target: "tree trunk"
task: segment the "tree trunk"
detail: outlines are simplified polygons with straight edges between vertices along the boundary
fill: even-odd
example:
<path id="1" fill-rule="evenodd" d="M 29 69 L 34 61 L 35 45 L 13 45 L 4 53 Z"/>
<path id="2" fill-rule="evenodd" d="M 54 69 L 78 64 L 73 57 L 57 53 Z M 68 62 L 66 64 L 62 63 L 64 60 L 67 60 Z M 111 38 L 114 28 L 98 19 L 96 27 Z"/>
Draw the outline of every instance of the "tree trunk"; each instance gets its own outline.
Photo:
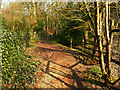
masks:
<path id="1" fill-rule="evenodd" d="M 106 70 L 107 71 L 109 78 L 110 76 L 110 61 L 111 57 L 110 52 L 110 43 L 109 30 L 108 25 L 109 27 L 108 22 L 108 9 L 109 11 L 108 6 L 108 1 L 106 1 L 106 6 L 105 10 L 106 8 L 105 17 L 105 24 L 106 38 L 106 57 L 107 57 Z"/>
<path id="2" fill-rule="evenodd" d="M 97 33 L 99 37 L 98 40 L 98 45 L 100 56 L 100 62 L 102 63 L 100 63 L 102 74 L 103 72 L 103 76 L 105 74 L 105 70 L 104 59 L 102 47 L 101 31 L 102 29 L 101 16 L 99 14 L 99 2 L 97 2 Z M 100 25 L 99 23 L 100 21 Z M 99 16 L 100 16 L 100 17 L 99 18 Z M 100 28 L 100 29 L 99 30 L 99 28 Z"/>
<path id="3" fill-rule="evenodd" d="M 38 13 L 37 2 L 35 2 L 35 9 L 36 19 L 38 17 Z"/>
<path id="4" fill-rule="evenodd" d="M 48 14 L 47 16 L 47 40 L 48 38 Z"/>
<path id="5" fill-rule="evenodd" d="M 95 35 L 94 40 L 94 44 L 95 44 L 93 48 L 93 54 L 95 54 L 96 53 L 97 45 L 99 49 L 99 46 L 98 41 L 99 43 L 98 39 L 99 39 L 97 31 L 97 2 L 94 2 L 95 7 L 94 5 L 95 8 L 95 12 L 94 16 L 95 24 L 92 25 L 94 25 L 93 29 L 94 28 Z M 97 39 L 97 43 L 96 41 Z"/>
<path id="6" fill-rule="evenodd" d="M 113 28 L 114 30 L 114 20 L 111 20 L 110 30 L 111 34 L 110 32 L 110 56 L 111 54 L 110 59 L 112 58 L 112 54 L 111 51 L 112 53 L 112 49 L 113 39 L 114 33 L 111 32 L 112 30 Z"/>
<path id="7" fill-rule="evenodd" d="M 120 34 L 119 36 L 119 48 L 118 52 L 119 62 L 120 60 Z"/>

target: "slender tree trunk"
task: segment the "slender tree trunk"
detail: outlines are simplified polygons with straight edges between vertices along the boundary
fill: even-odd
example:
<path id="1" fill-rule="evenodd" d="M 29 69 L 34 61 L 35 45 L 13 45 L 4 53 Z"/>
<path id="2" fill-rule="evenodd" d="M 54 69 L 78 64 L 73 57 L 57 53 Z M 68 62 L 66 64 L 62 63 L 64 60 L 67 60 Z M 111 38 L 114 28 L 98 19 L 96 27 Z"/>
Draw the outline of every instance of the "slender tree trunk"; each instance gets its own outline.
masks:
<path id="1" fill-rule="evenodd" d="M 99 14 L 99 2 L 97 2 L 97 33 L 99 37 L 98 41 L 98 45 L 100 56 L 100 62 L 102 63 L 100 63 L 102 74 L 103 72 L 103 76 L 105 74 L 105 70 L 104 59 L 102 47 L 102 43 L 101 34 L 102 29 L 101 16 Z M 99 18 L 99 16 L 100 16 L 100 17 Z M 100 24 L 99 25 L 99 23 L 100 23 Z"/>
<path id="2" fill-rule="evenodd" d="M 97 28 L 97 15 L 96 17 L 97 13 L 97 4 L 98 3 L 94 2 L 95 7 L 94 5 L 95 9 L 95 14 L 94 15 L 95 19 L 94 20 L 95 21 L 94 23 L 92 18 L 91 19 L 91 14 L 89 13 L 89 9 L 87 4 L 86 1 L 86 0 L 85 1 L 85 3 L 84 3 L 86 7 L 86 9 L 88 16 L 90 22 L 92 27 L 93 28 L 95 33 L 95 35 L 94 39 L 95 37 L 94 42 L 95 44 L 93 48 L 93 52 L 91 53 L 95 54 L 96 52 L 97 47 L 95 46 L 98 46 L 98 41 L 96 43 L 96 40 L 98 40 Z M 94 57 L 93 58 L 94 60 Z"/>
<path id="3" fill-rule="evenodd" d="M 30 12 L 30 16 L 31 22 L 32 22 L 30 28 L 31 26 L 32 31 L 31 32 L 31 41 L 33 38 L 34 33 L 33 35 L 34 32 L 33 31 L 34 17 L 34 7 L 33 2 L 30 2 L 30 6 L 28 6 L 28 8 Z"/>
<path id="4" fill-rule="evenodd" d="M 111 54 L 110 59 L 112 58 L 112 54 L 111 51 L 112 53 L 112 49 L 113 39 L 114 33 L 111 33 L 110 32 L 110 56 Z M 114 30 L 114 20 L 111 20 L 110 31 L 111 32 L 112 30 L 113 28 Z"/>
<path id="5" fill-rule="evenodd" d="M 95 7 L 94 5 L 95 8 L 94 19 L 95 23 L 93 24 L 94 26 L 95 37 L 94 38 L 94 44 L 95 44 L 93 48 L 93 55 L 96 53 L 97 45 L 99 49 L 98 41 L 99 37 L 98 38 L 97 27 L 97 2 L 94 2 Z M 96 41 L 97 39 L 97 43 Z M 93 57 L 93 59 L 94 59 L 94 58 Z"/>
<path id="6" fill-rule="evenodd" d="M 106 45 L 106 41 L 105 34 L 103 33 L 105 33 L 103 29 L 102 32 L 101 32 L 103 37 L 102 38 L 102 43 L 104 47 Z M 101 17 L 104 17 L 100 19 L 102 20 L 101 23 L 104 23 L 105 19 L 105 7 L 103 11 L 103 16 Z M 103 50 L 104 52 L 104 48 L 103 46 Z"/>
<path id="7" fill-rule="evenodd" d="M 120 34 L 119 36 L 119 48 L 118 52 L 119 60 L 120 62 Z"/>
<path id="8" fill-rule="evenodd" d="M 0 63 L 0 67 L 2 67 L 2 42 L 0 42 L 0 52 L 1 50 L 0 57 L 0 61 L 1 59 Z M 0 39 L 2 39 L 1 35 L 2 37 L 2 19 L 1 15 L 0 16 Z M 2 89 L 2 77 L 0 77 L 0 90 Z M 2 14 L 1 10 L 1 6 L 2 2 L 0 0 L 0 14 L 1 14 Z M 2 76 L 2 70 L 0 70 L 1 73 L 0 73 Z"/>
<path id="9" fill-rule="evenodd" d="M 87 29 L 84 33 L 84 49 L 83 49 L 84 51 L 87 46 L 86 42 L 87 44 L 88 42 L 88 32 Z M 88 57 L 85 58 L 87 63 L 88 60 Z"/>
<path id="10" fill-rule="evenodd" d="M 47 16 L 47 40 L 48 38 L 48 14 Z"/>
<path id="11" fill-rule="evenodd" d="M 52 26 L 52 36 L 54 32 L 54 21 L 53 19 Z"/>
<path id="12" fill-rule="evenodd" d="M 106 6 L 105 19 L 105 24 L 106 38 L 106 51 L 107 61 L 106 65 L 107 63 L 106 68 L 106 70 L 108 74 L 109 78 L 110 76 L 110 56 L 111 58 L 110 51 L 110 43 L 109 30 L 108 25 L 109 27 L 108 22 L 108 14 L 109 16 L 108 12 L 109 8 L 108 7 L 108 1 L 106 1 Z"/>
<path id="13" fill-rule="evenodd" d="M 2 1 L 0 1 L 0 12 L 1 14 L 1 9 Z"/>
<path id="14" fill-rule="evenodd" d="M 38 13 L 37 2 L 35 2 L 35 9 L 36 19 L 38 17 Z"/>
<path id="15" fill-rule="evenodd" d="M 44 32 L 46 30 L 45 25 L 45 21 L 44 24 Z"/>

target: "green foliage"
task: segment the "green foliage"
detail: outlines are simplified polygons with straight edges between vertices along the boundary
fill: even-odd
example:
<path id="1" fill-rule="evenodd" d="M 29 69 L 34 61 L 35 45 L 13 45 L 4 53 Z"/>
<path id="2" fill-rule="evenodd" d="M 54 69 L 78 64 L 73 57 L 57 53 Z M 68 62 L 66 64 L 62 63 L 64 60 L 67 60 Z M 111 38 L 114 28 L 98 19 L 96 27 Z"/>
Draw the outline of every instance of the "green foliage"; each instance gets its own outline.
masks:
<path id="1" fill-rule="evenodd" d="M 10 28 L 10 24 L 4 19 L 6 18 L 2 18 L 2 26 L 5 30 L 6 29 Z"/>
<path id="2" fill-rule="evenodd" d="M 101 69 L 99 68 L 90 68 L 90 70 L 88 70 L 95 74 L 102 75 Z"/>
<path id="3" fill-rule="evenodd" d="M 86 23 L 82 23 L 84 22 L 77 20 L 73 20 L 75 19 L 79 19 L 78 15 L 79 16 L 81 16 L 81 13 L 79 12 L 74 11 L 75 9 L 75 4 L 72 3 L 74 2 L 71 2 L 67 3 L 67 4 L 65 8 L 69 9 L 71 10 L 68 10 L 62 9 L 61 12 L 64 16 L 61 16 L 59 22 L 58 21 L 59 25 L 59 31 L 56 37 L 55 37 L 59 43 L 64 44 L 62 45 L 70 46 L 71 41 L 71 37 L 73 41 L 72 42 L 73 46 L 75 46 L 80 45 L 82 41 L 84 38 L 84 28 L 79 26 L 82 26 Z M 78 28 L 79 27 L 81 28 Z"/>
<path id="4" fill-rule="evenodd" d="M 70 44 L 70 37 L 71 37 L 65 29 L 64 31 L 63 31 L 57 35 L 55 39 L 58 40 L 56 41 L 64 45 L 69 46 Z"/>
<path id="5" fill-rule="evenodd" d="M 32 43 L 35 44 L 36 41 L 40 39 L 38 38 L 34 39 L 33 38 Z M 33 45 L 33 46 L 34 46 L 35 45 Z"/>
<path id="6" fill-rule="evenodd" d="M 26 30 L 24 39 L 26 44 L 26 47 L 29 47 L 31 45 L 29 44 L 31 35 L 30 34 L 30 28 L 27 28 Z"/>
<path id="7" fill-rule="evenodd" d="M 47 39 L 47 31 L 44 30 L 38 33 L 38 37 L 41 39 Z"/>
<path id="8" fill-rule="evenodd" d="M 82 31 L 76 30 L 72 30 L 66 29 L 62 31 L 56 36 L 57 43 L 58 42 L 64 45 L 69 46 L 70 46 L 70 41 L 72 37 L 73 40 L 73 46 L 80 45 L 80 43 L 81 43 L 83 39 L 83 35 L 84 35 Z"/>
<path id="9" fill-rule="evenodd" d="M 25 83 L 31 83 L 32 85 L 33 79 L 33 75 L 35 71 L 36 70 L 35 65 L 37 65 L 35 61 L 32 61 L 30 57 L 24 54 L 22 50 L 23 44 L 22 40 L 22 36 L 18 33 L 14 31 L 6 30 L 6 29 L 1 31 L 3 31 L 2 42 L 3 42 L 2 53 L 2 80 L 3 84 L 7 84 L 12 86 L 10 87 L 24 87 L 25 85 Z"/>
<path id="10" fill-rule="evenodd" d="M 33 30 L 38 33 L 43 30 L 44 30 L 44 24 L 46 27 L 46 20 L 42 19 L 38 21 L 36 25 L 35 23 Z"/>

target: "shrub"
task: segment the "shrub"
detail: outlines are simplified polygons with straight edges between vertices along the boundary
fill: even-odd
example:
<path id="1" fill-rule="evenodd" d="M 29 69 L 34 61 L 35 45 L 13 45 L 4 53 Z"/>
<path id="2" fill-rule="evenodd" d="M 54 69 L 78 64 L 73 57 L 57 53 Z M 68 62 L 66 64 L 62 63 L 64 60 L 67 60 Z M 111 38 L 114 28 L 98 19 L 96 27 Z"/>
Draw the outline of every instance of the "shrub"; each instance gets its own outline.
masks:
<path id="1" fill-rule="evenodd" d="M 37 65 L 36 62 L 31 60 L 32 59 L 28 57 L 28 56 L 23 53 L 22 48 L 23 47 L 22 36 L 18 33 L 14 31 L 6 30 L 2 30 L 3 32 L 2 41 L 3 45 L 2 50 L 2 79 L 3 85 L 6 84 L 10 85 L 10 87 L 25 87 L 25 83 L 29 83 L 32 84 L 32 82 L 33 78 L 32 78 L 35 71 L 36 70 L 35 65 Z M 38 64 L 40 64 L 39 62 Z"/>

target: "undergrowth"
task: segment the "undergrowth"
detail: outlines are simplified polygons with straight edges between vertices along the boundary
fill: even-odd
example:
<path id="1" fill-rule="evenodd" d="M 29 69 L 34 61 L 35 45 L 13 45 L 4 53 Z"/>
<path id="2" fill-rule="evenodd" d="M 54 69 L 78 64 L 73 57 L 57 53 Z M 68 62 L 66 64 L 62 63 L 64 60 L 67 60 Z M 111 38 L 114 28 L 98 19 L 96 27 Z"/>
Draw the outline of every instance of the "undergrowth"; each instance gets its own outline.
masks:
<path id="1" fill-rule="evenodd" d="M 28 87 L 24 84 L 29 83 L 29 85 L 33 85 L 34 83 L 34 73 L 36 70 L 36 66 L 39 65 L 40 65 L 40 63 L 36 61 L 34 61 L 30 58 L 32 57 L 27 55 L 22 51 L 23 46 L 23 42 L 22 38 L 23 39 L 20 33 L 13 31 L 7 30 L 3 30 L 2 43 L 3 43 L 2 52 L 2 79 L 3 87 L 8 86 L 6 87 L 13 88 L 20 88 L 25 87 L 23 88 Z"/>

